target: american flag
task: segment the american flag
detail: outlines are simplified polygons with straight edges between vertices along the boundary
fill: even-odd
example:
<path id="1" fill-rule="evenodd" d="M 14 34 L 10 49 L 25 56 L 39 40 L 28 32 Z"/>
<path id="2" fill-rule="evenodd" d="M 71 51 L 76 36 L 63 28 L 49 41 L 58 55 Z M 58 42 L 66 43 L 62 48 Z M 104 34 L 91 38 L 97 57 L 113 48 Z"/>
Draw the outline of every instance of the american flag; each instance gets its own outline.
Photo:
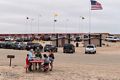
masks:
<path id="1" fill-rule="evenodd" d="M 103 9 L 101 4 L 98 2 L 94 0 L 91 0 L 91 10 L 102 10 Z"/>

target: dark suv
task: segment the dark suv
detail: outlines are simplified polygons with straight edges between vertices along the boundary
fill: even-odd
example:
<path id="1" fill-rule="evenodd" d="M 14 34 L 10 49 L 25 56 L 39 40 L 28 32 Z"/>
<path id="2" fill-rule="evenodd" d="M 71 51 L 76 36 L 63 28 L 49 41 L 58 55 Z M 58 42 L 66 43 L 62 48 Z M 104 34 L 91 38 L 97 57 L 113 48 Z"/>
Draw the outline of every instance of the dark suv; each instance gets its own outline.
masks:
<path id="1" fill-rule="evenodd" d="M 75 46 L 72 44 L 65 44 L 63 47 L 63 53 L 74 53 L 75 51 Z"/>
<path id="2" fill-rule="evenodd" d="M 57 47 L 53 45 L 47 44 L 46 44 L 44 48 L 44 52 L 46 52 L 50 50 L 53 52 L 57 52 Z"/>
<path id="3" fill-rule="evenodd" d="M 27 50 L 33 49 L 35 52 L 35 49 L 37 49 L 38 46 L 40 50 L 42 50 L 43 48 L 43 46 L 41 44 L 37 43 L 28 42 L 26 47 L 26 51 Z"/>

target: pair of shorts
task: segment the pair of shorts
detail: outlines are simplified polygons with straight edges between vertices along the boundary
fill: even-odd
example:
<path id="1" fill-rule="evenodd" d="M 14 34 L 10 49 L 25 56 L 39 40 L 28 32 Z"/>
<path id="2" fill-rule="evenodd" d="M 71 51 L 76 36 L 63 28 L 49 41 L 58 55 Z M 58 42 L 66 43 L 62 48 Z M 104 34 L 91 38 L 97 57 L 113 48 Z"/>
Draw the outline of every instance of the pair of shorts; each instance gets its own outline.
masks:
<path id="1" fill-rule="evenodd" d="M 49 59 L 51 63 L 52 61 L 53 63 L 54 59 L 50 57 Z"/>

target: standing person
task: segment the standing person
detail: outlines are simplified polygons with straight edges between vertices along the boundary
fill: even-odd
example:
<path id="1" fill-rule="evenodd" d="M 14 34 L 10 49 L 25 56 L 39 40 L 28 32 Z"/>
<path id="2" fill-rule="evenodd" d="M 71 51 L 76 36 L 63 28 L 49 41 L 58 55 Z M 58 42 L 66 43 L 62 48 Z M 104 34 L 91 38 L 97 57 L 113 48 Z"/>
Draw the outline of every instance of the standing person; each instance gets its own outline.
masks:
<path id="1" fill-rule="evenodd" d="M 50 66 L 51 67 L 50 70 L 51 72 L 53 68 L 53 62 L 55 58 L 53 53 L 50 49 L 49 54 Z"/>
<path id="2" fill-rule="evenodd" d="M 28 61 L 29 54 L 27 54 L 26 59 L 26 66 L 30 67 L 29 66 L 29 59 Z"/>
<path id="3" fill-rule="evenodd" d="M 26 65 L 25 69 L 26 67 L 26 71 L 27 73 L 27 69 L 29 68 L 29 59 L 28 61 L 29 54 L 27 54 L 26 59 Z"/>
<path id="4" fill-rule="evenodd" d="M 48 71 L 49 67 L 49 63 L 50 63 L 49 57 L 45 54 L 43 55 L 44 59 L 44 65 L 43 63 L 44 71 L 44 72 Z"/>
<path id="5" fill-rule="evenodd" d="M 30 49 L 29 53 L 28 54 L 28 60 L 29 62 L 33 60 L 33 49 Z M 28 70 L 31 71 L 32 71 L 32 63 L 29 63 L 29 65 Z"/>

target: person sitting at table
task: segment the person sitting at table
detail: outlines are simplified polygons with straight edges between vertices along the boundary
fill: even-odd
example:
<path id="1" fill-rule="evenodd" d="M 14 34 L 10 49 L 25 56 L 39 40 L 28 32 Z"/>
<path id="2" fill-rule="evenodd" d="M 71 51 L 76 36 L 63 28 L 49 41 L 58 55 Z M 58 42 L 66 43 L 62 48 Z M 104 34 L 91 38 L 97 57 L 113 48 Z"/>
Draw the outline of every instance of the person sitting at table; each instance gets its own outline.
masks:
<path id="1" fill-rule="evenodd" d="M 30 49 L 30 50 L 28 54 L 28 61 L 32 61 L 33 59 L 33 49 Z M 29 65 L 28 70 L 31 71 L 32 71 L 32 63 L 29 63 Z"/>
<path id="2" fill-rule="evenodd" d="M 42 54 L 41 56 L 40 50 L 36 50 L 38 51 L 35 51 L 35 58 L 39 60 L 42 59 Z M 41 69 L 41 63 L 38 63 L 39 69 Z M 37 69 L 37 63 L 35 64 L 36 66 L 36 71 Z M 39 47 L 36 48 L 39 49 Z"/>
<path id="3" fill-rule="evenodd" d="M 35 53 L 40 52 L 41 52 L 41 51 L 39 47 L 38 47 L 35 49 Z"/>
<path id="4" fill-rule="evenodd" d="M 43 55 L 44 59 L 44 65 L 43 63 L 44 71 L 44 72 L 48 71 L 49 67 L 49 62 L 50 64 L 49 57 L 45 54 Z"/>
<path id="5" fill-rule="evenodd" d="M 53 67 L 53 62 L 55 58 L 53 53 L 50 49 L 49 51 L 49 56 L 50 64 L 50 68 L 51 66 L 50 71 L 52 71 Z"/>

